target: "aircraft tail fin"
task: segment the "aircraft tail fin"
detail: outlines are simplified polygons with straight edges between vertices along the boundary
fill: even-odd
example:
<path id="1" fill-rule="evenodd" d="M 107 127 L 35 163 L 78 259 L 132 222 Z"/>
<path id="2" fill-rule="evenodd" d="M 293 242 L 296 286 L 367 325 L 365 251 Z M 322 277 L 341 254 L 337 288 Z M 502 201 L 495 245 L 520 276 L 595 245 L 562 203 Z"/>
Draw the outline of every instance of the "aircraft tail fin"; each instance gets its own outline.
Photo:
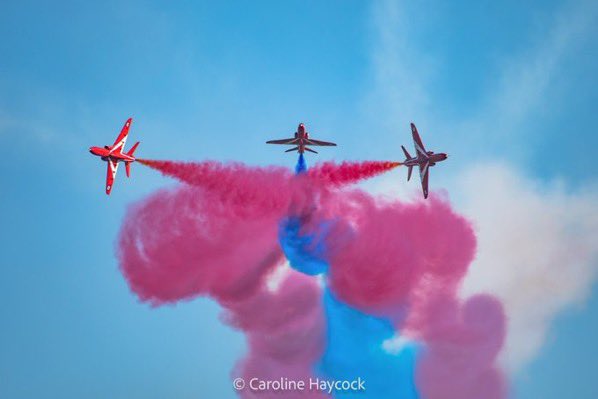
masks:
<path id="1" fill-rule="evenodd" d="M 126 154 L 126 155 L 131 156 L 133 156 L 134 153 L 140 143 L 141 142 L 136 142 L 129 150 Z"/>
<path id="2" fill-rule="evenodd" d="M 132 157 L 137 148 L 140 143 L 141 142 L 136 142 L 129 150 L 126 154 L 127 155 Z M 131 161 L 125 161 L 125 165 L 126 175 L 128 177 L 130 177 L 130 167 Z"/>
<path id="3" fill-rule="evenodd" d="M 408 166 L 408 175 L 407 180 L 409 181 L 411 177 L 412 173 L 413 166 Z"/>
<path id="4" fill-rule="evenodd" d="M 305 147 L 305 150 L 310 152 L 315 153 L 317 154 L 318 152 L 314 150 L 307 147 Z"/>
<path id="5" fill-rule="evenodd" d="M 402 150 L 403 150 L 404 154 L 408 160 L 409 158 L 410 160 L 411 156 L 404 146 L 401 145 Z"/>
<path id="6" fill-rule="evenodd" d="M 284 152 L 289 152 L 296 151 L 300 148 L 299 147 L 296 147 L 289 149 Z"/>

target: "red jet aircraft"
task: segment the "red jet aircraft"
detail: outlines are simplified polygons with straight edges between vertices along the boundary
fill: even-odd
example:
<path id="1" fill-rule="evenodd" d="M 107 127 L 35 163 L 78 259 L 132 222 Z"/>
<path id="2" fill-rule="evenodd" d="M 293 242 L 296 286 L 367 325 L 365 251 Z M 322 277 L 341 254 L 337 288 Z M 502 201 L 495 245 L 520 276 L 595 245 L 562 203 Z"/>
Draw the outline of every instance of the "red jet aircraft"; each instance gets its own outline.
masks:
<path id="1" fill-rule="evenodd" d="M 295 145 L 295 147 L 287 150 L 284 152 L 298 151 L 298 153 L 302 154 L 306 151 L 316 153 L 318 152 L 306 146 L 336 146 L 336 144 L 334 143 L 316 140 L 309 138 L 309 135 L 305 128 L 304 124 L 300 123 L 294 135 L 294 138 L 267 141 L 268 145 L 269 144 Z"/>
<path id="2" fill-rule="evenodd" d="M 404 146 L 401 146 L 406 158 L 406 159 L 402 164 L 408 167 L 408 181 L 410 180 L 413 166 L 419 166 L 420 178 L 424 196 L 424 198 L 428 198 L 428 187 L 429 167 L 433 166 L 437 163 L 447 159 L 448 155 L 444 153 L 435 153 L 431 151 L 426 151 L 417 130 L 416 126 L 411 122 L 411 129 L 416 153 L 416 157 L 412 157 L 405 148 Z"/>
<path id="3" fill-rule="evenodd" d="M 126 174 L 128 178 L 130 175 L 130 164 L 135 161 L 134 153 L 140 142 L 135 143 L 129 151 L 125 153 L 123 153 L 130 126 L 132 122 L 132 118 L 129 118 L 126 122 L 116 140 L 112 146 L 96 147 L 90 147 L 89 151 L 92 154 L 101 157 L 102 160 L 107 162 L 106 190 L 106 194 L 109 195 L 111 191 L 118 167 L 118 162 L 125 162 Z"/>

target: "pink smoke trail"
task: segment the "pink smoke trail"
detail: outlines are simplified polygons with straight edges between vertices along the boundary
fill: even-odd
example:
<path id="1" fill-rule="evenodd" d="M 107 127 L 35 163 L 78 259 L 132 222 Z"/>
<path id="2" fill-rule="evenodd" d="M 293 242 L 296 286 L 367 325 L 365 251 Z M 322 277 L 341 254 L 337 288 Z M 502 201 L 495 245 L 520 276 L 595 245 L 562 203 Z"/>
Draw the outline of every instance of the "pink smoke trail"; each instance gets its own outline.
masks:
<path id="1" fill-rule="evenodd" d="M 240 163 L 234 163 L 224 164 L 212 161 L 200 162 L 183 162 L 137 159 L 140 163 L 157 170 L 163 174 L 191 185 L 197 185 L 209 190 L 235 189 L 241 181 L 253 180 L 257 185 L 267 179 L 276 178 L 282 180 L 288 180 L 290 173 L 287 169 L 276 167 L 261 168 L 255 167 L 251 168 Z M 318 164 L 308 170 L 307 175 L 315 180 L 339 186 L 350 184 L 384 173 L 400 165 L 400 162 L 382 161 L 364 161 L 362 162 L 344 162 L 338 165 L 333 162 L 326 162 Z"/>
<path id="2" fill-rule="evenodd" d="M 290 191 L 287 186 L 290 182 L 291 173 L 286 169 L 279 167 L 269 167 L 265 168 L 249 167 L 240 163 L 231 163 L 225 164 L 213 161 L 199 162 L 182 162 L 136 159 L 142 164 L 159 171 L 164 175 L 174 178 L 182 182 L 199 187 L 214 194 L 223 205 L 230 206 L 235 212 L 244 214 L 247 208 L 256 209 L 275 209 L 284 211 L 288 208 L 290 199 Z"/>
<path id="3" fill-rule="evenodd" d="M 398 162 L 382 161 L 365 161 L 361 162 L 344 162 L 338 165 L 332 162 L 328 162 L 317 164 L 313 167 L 309 169 L 307 173 L 311 178 L 339 186 L 355 183 L 360 181 L 386 172 L 402 164 Z"/>

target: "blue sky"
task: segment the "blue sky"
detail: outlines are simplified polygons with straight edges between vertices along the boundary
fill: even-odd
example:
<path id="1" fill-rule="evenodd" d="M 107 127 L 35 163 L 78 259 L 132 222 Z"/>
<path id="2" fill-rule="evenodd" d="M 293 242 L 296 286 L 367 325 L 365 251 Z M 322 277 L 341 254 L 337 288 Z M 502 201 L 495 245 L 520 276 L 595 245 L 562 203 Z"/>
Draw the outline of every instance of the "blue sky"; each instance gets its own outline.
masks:
<path id="1" fill-rule="evenodd" d="M 4 1 L 0 6 L 0 137 L 4 145 L 0 202 L 0 289 L 3 299 L 0 303 L 0 396 L 8 398 L 150 398 L 233 397 L 228 373 L 244 349 L 243 336 L 220 324 L 218 306 L 205 298 L 155 310 L 138 302 L 119 273 L 114 253 L 115 239 L 128 204 L 161 186 L 174 184 L 148 169 L 134 165 L 131 181 L 119 176 L 110 199 L 103 194 L 104 167 L 87 153 L 88 146 L 110 144 L 127 117 L 133 116 L 132 140 L 142 140 L 138 154 L 147 158 L 241 160 L 253 164 L 293 165 L 294 159 L 262 143 L 269 138 L 285 138 L 301 120 L 320 138 L 341 144 L 319 155 L 323 159 L 398 159 L 400 145 L 408 142 L 408 121 L 417 121 L 426 143 L 451 154 L 450 164 L 436 171 L 433 180 L 451 192 L 451 176 L 487 158 L 508 163 L 529 178 L 544 181 L 560 180 L 571 191 L 595 186 L 597 168 L 593 154 L 598 142 L 596 132 L 598 7 L 590 1 L 533 1 L 522 4 L 516 1 L 440 2 L 291 1 L 229 2 L 68 2 Z M 514 398 L 594 398 L 598 390 L 593 370 L 597 356 L 598 297 L 594 291 L 586 304 L 559 316 L 540 355 L 513 379 Z"/>

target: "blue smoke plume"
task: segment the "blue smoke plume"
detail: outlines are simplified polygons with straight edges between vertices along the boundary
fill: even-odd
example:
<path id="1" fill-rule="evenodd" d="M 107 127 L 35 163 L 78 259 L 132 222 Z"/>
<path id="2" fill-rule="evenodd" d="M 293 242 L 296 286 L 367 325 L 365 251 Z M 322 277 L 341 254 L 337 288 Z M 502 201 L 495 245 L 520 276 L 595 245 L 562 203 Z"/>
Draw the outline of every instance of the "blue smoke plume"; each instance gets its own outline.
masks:
<path id="1" fill-rule="evenodd" d="M 324 354 L 315 368 L 316 373 L 330 380 L 352 380 L 359 377 L 365 381 L 365 392 L 339 391 L 334 394 L 335 398 L 356 398 L 397 399 L 415 399 L 419 398 L 414 381 L 414 373 L 418 348 L 414 343 L 406 343 L 392 353 L 384 348 L 384 342 L 395 336 L 395 331 L 391 322 L 385 319 L 366 314 L 339 301 L 329 289 L 325 289 L 323 298 L 327 325 L 327 344 Z"/>
<path id="2" fill-rule="evenodd" d="M 323 295 L 323 302 L 327 324 L 327 344 L 321 359 L 314 366 L 314 373 L 322 378 L 329 380 L 353 380 L 359 377 L 365 381 L 366 392 L 338 391 L 332 393 L 334 398 L 370 398 L 383 399 L 387 398 L 414 399 L 419 398 L 414 381 L 414 372 L 417 358 L 418 346 L 414 343 L 406 342 L 391 352 L 384 348 L 384 342 L 394 337 L 397 332 L 389 320 L 364 313 L 338 300 L 329 289 L 325 287 Z M 325 221 L 309 233 L 302 230 L 302 219 L 298 217 L 289 217 L 282 221 L 279 230 L 279 238 L 280 244 L 292 268 L 309 276 L 328 272 L 327 250 L 325 239 L 333 222 Z"/>
<path id="3" fill-rule="evenodd" d="M 326 260 L 326 245 L 324 239 L 330 227 L 330 223 L 322 223 L 317 234 L 305 234 L 301 230 L 302 225 L 300 217 L 295 216 L 286 218 L 282 221 L 279 227 L 279 242 L 292 268 L 309 275 L 317 275 L 328 271 L 328 264 Z"/>
<path id="4" fill-rule="evenodd" d="M 307 170 L 307 166 L 303 153 L 300 153 L 299 156 L 297 163 L 295 167 L 295 173 L 298 174 L 299 174 L 306 171 Z"/>

